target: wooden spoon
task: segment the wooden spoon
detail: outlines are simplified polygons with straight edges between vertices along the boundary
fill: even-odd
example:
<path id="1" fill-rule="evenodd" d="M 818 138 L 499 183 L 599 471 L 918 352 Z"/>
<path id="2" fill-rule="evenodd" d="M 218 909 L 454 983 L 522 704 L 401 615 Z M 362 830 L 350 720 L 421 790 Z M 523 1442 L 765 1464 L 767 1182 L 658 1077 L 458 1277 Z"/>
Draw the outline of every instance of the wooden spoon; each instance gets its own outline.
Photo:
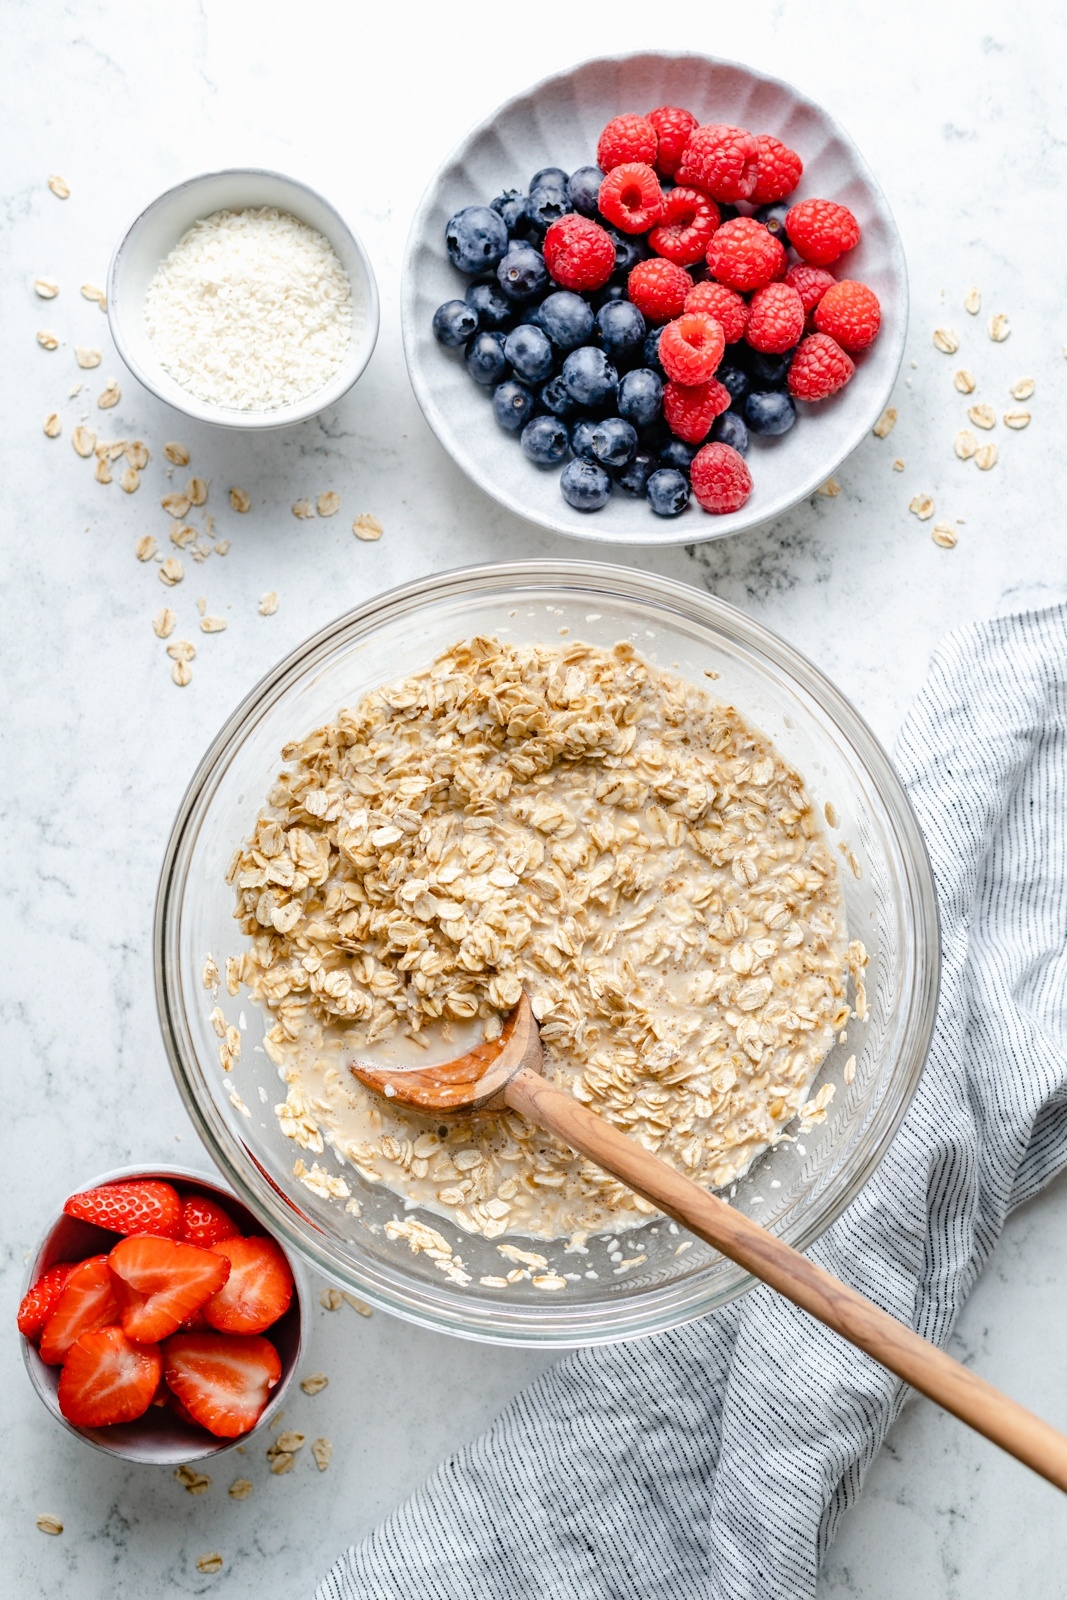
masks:
<path id="1" fill-rule="evenodd" d="M 544 1078 L 541 1036 L 525 992 L 496 1041 L 479 1045 L 457 1060 L 426 1068 L 386 1070 L 356 1062 L 349 1068 L 360 1082 L 399 1104 L 428 1113 L 510 1110 L 551 1131 L 753 1275 L 808 1312 L 965 1423 L 1067 1493 L 1067 1438 L 856 1291 L 657 1157 Z"/>

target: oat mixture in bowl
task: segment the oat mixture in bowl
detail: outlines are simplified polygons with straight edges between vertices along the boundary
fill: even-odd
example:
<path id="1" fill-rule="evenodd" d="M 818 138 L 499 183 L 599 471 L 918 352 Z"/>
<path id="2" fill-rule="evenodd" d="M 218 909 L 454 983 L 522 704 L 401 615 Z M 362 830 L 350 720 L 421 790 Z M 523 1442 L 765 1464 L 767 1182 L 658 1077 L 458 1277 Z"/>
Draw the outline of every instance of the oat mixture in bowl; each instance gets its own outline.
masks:
<path id="1" fill-rule="evenodd" d="M 156 981 L 163 1036 L 186 1107 L 228 1182 L 271 1230 L 342 1289 L 422 1324 L 485 1340 L 563 1345 L 646 1334 L 715 1308 L 748 1287 L 741 1270 L 515 1121 L 397 1125 L 389 1108 L 354 1099 L 341 1039 L 381 1061 L 443 1059 L 499 1025 L 512 978 L 525 982 L 540 1007 L 552 1072 L 706 1184 L 725 1178 L 729 1202 L 802 1249 L 821 1234 L 875 1168 L 907 1104 L 923 1063 L 936 1001 L 937 933 L 932 885 L 915 819 L 887 758 L 847 701 L 806 660 L 763 627 L 703 591 L 630 568 L 558 560 L 477 567 L 412 582 L 331 623 L 272 671 L 223 726 L 188 788 L 165 855 L 156 918 Z M 441 658 L 474 640 L 492 641 L 446 667 Z M 419 683 L 436 696 L 434 739 Z M 377 733 L 391 745 L 387 761 L 369 757 Z M 471 679 L 451 706 L 448 679 Z M 731 908 L 751 921 L 731 932 Z"/>
<path id="2" fill-rule="evenodd" d="M 513 1114 L 435 1119 L 381 1101 L 348 1073 L 353 1058 L 403 1064 L 451 1057 L 479 1037 L 494 1038 L 525 985 L 540 1021 L 548 1072 L 587 1104 L 700 1182 L 720 1188 L 738 1177 L 796 1116 L 821 1119 L 835 1085 L 805 1100 L 816 1071 L 849 1017 L 844 916 L 836 866 L 799 775 L 735 710 L 680 677 L 649 665 L 626 640 L 609 649 L 575 641 L 521 646 L 482 636 L 456 644 L 423 670 L 374 691 L 283 753 L 288 763 L 233 868 L 238 917 L 249 940 L 235 973 L 274 1018 L 264 1044 L 289 1087 L 276 1111 L 285 1135 L 316 1155 L 328 1144 L 361 1173 L 491 1239 L 513 1232 L 547 1238 L 616 1230 L 653 1213 L 653 1207 L 599 1168 Z M 866 957 L 857 941 L 851 956 L 857 972 Z"/>

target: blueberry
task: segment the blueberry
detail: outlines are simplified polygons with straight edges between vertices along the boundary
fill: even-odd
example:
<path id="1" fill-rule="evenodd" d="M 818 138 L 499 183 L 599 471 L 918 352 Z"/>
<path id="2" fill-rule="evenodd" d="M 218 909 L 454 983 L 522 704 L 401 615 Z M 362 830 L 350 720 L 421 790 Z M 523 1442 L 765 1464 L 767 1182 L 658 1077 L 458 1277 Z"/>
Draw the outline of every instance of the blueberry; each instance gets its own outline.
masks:
<path id="1" fill-rule="evenodd" d="M 538 324 L 560 349 L 569 350 L 587 342 L 592 335 L 594 324 L 593 312 L 585 300 L 579 295 L 570 291 L 561 290 L 548 295 L 539 308 Z"/>
<path id="2" fill-rule="evenodd" d="M 526 322 L 513 329 L 505 338 L 504 353 L 518 376 L 530 383 L 538 383 L 547 379 L 553 371 L 554 359 L 552 346 L 547 336 L 540 328 Z"/>
<path id="3" fill-rule="evenodd" d="M 713 441 L 723 443 L 731 447 L 743 456 L 747 453 L 749 446 L 749 434 L 745 423 L 737 412 L 730 410 L 717 417 L 713 423 L 710 436 Z"/>
<path id="4" fill-rule="evenodd" d="M 626 300 L 627 296 L 625 283 L 615 283 L 609 282 L 589 296 L 589 302 L 597 312 L 607 303 Z"/>
<path id="5" fill-rule="evenodd" d="M 569 181 L 568 174 L 561 168 L 554 166 L 550 166 L 537 170 L 530 180 L 529 189 L 530 194 L 538 187 L 546 186 L 560 188 L 565 190 Z"/>
<path id="6" fill-rule="evenodd" d="M 592 346 L 583 346 L 571 352 L 564 361 L 562 372 L 564 382 L 573 399 L 581 406 L 597 406 L 614 399 L 618 381 L 617 370 L 607 358 L 604 352 Z"/>
<path id="7" fill-rule="evenodd" d="M 614 229 L 606 229 L 615 245 L 616 261 L 614 276 L 618 279 L 625 278 L 633 267 L 640 261 L 647 258 L 651 252 L 644 239 L 640 236 L 624 234 Z"/>
<path id="8" fill-rule="evenodd" d="M 662 517 L 674 517 L 683 512 L 688 505 L 690 494 L 690 484 L 682 473 L 672 468 L 660 468 L 649 477 L 646 492 L 649 505 L 655 514 Z"/>
<path id="9" fill-rule="evenodd" d="M 529 243 L 512 241 L 496 269 L 498 282 L 505 296 L 511 301 L 529 299 L 544 289 L 548 281 L 548 275 L 542 255 Z"/>
<path id="10" fill-rule="evenodd" d="M 562 421 L 553 416 L 539 415 L 527 423 L 522 431 L 520 440 L 523 451 L 528 458 L 538 466 L 546 467 L 558 464 L 568 455 L 569 443 L 568 430 Z"/>
<path id="11" fill-rule="evenodd" d="M 526 217 L 526 196 L 518 190 L 510 189 L 504 191 L 490 202 L 490 208 L 498 214 L 504 222 L 509 236 L 514 236 L 517 230 L 525 225 Z"/>
<path id="12" fill-rule="evenodd" d="M 609 417 L 597 423 L 593 430 L 591 438 L 593 453 L 602 464 L 611 467 L 621 467 L 626 465 L 636 453 L 638 441 L 636 429 L 621 417 Z"/>
<path id="13" fill-rule="evenodd" d="M 599 191 L 604 175 L 599 166 L 584 166 L 572 173 L 568 181 L 567 188 L 568 196 L 575 211 L 587 217 L 595 217 L 597 213 Z"/>
<path id="14" fill-rule="evenodd" d="M 526 203 L 526 217 L 528 222 L 543 234 L 550 225 L 571 211 L 571 204 L 567 196 L 565 188 L 555 185 L 544 183 L 532 189 Z"/>
<path id="15" fill-rule="evenodd" d="M 688 476 L 691 463 L 699 447 L 672 436 L 658 453 L 661 466 L 676 470 Z"/>
<path id="16" fill-rule="evenodd" d="M 772 235 L 780 241 L 784 247 L 789 247 L 789 240 L 786 228 L 785 221 L 789 206 L 781 201 L 763 206 L 754 213 L 754 219 L 764 225 Z"/>
<path id="17" fill-rule="evenodd" d="M 617 400 L 619 414 L 638 429 L 648 427 L 660 417 L 662 409 L 663 383 L 650 368 L 637 368 L 625 374 L 620 381 Z"/>
<path id="18" fill-rule="evenodd" d="M 573 454 L 577 457 L 594 457 L 593 440 L 596 424 L 588 418 L 579 418 L 572 426 L 570 434 L 570 444 Z"/>
<path id="19" fill-rule="evenodd" d="M 596 320 L 603 348 L 616 363 L 626 362 L 642 349 L 646 333 L 646 322 L 641 312 L 629 300 L 618 300 L 605 303 L 597 313 Z"/>
<path id="20" fill-rule="evenodd" d="M 557 374 L 541 387 L 538 393 L 538 399 L 544 410 L 556 416 L 567 419 L 573 416 L 577 408 L 566 388 L 561 375 Z"/>
<path id="21" fill-rule="evenodd" d="M 483 331 L 474 335 L 467 345 L 465 356 L 467 370 L 474 381 L 487 387 L 493 387 L 503 380 L 509 370 L 504 350 L 504 336 L 501 332 Z"/>
<path id="22" fill-rule="evenodd" d="M 508 230 L 503 220 L 495 211 L 483 206 L 469 206 L 454 214 L 447 224 L 445 236 L 448 253 L 453 264 L 462 272 L 474 275 L 492 267 L 502 259 L 508 246 Z"/>
<path id="23" fill-rule="evenodd" d="M 475 282 L 468 287 L 464 298 L 467 305 L 477 313 L 480 326 L 491 330 L 507 328 L 515 318 L 515 308 L 502 294 L 495 280 Z"/>
<path id="24" fill-rule="evenodd" d="M 615 481 L 624 492 L 634 496 L 641 496 L 645 494 L 648 481 L 656 467 L 655 458 L 646 451 L 639 451 L 628 464 L 615 474 Z"/>
<path id="25" fill-rule="evenodd" d="M 665 379 L 666 375 L 659 358 L 659 344 L 664 328 L 656 327 L 649 331 L 644 341 L 643 354 L 643 362 L 645 367 L 651 370 L 662 379 Z"/>
<path id="26" fill-rule="evenodd" d="M 764 387 L 775 387 L 785 383 L 793 355 L 792 351 L 779 355 L 750 350 L 747 359 L 747 366 L 751 377 Z"/>
<path id="27" fill-rule="evenodd" d="M 570 462 L 564 469 L 560 481 L 561 490 L 565 499 L 573 508 L 582 512 L 592 512 L 600 509 L 606 504 L 611 492 L 611 479 L 603 467 L 585 457 Z"/>
<path id="28" fill-rule="evenodd" d="M 777 390 L 753 390 L 746 399 L 743 410 L 744 420 L 751 432 L 759 436 L 777 436 L 789 431 L 796 419 L 796 407 L 790 395 Z"/>
<path id="29" fill-rule="evenodd" d="M 748 376 L 739 366 L 721 365 L 716 371 L 715 376 L 730 393 L 732 406 L 739 407 L 744 400 L 749 390 L 750 385 Z"/>
<path id="30" fill-rule="evenodd" d="M 432 321 L 433 333 L 440 343 L 448 347 L 456 348 L 465 344 L 478 329 L 479 321 L 478 313 L 463 300 L 453 299 L 444 303 L 435 311 Z"/>
<path id="31" fill-rule="evenodd" d="M 534 396 L 528 388 L 514 380 L 506 380 L 494 389 L 492 398 L 494 414 L 497 422 L 507 432 L 518 433 L 530 419 L 535 409 Z"/>

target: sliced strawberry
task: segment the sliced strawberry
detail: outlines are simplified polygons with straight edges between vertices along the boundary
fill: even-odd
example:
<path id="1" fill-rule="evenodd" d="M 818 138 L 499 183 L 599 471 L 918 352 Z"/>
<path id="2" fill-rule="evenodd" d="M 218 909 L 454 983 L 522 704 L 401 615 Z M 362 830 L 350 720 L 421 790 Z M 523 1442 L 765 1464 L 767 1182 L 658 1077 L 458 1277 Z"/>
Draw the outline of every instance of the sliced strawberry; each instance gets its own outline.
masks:
<path id="1" fill-rule="evenodd" d="M 95 1427 L 130 1421 L 142 1416 L 151 1404 L 162 1372 L 162 1360 L 159 1348 L 156 1344 L 134 1344 L 118 1326 L 109 1326 L 83 1334 L 68 1351 L 59 1380 L 58 1397 L 60 1409 L 69 1422 L 81 1427 Z"/>
<path id="2" fill-rule="evenodd" d="M 182 1421 L 194 1427 L 200 1427 L 196 1419 L 182 1402 L 174 1393 L 167 1389 L 168 1398 L 166 1403 L 171 1411 Z"/>
<path id="3" fill-rule="evenodd" d="M 177 1331 L 182 1333 L 189 1332 L 204 1332 L 211 1331 L 211 1326 L 204 1315 L 203 1306 L 201 1306 L 181 1322 Z"/>
<path id="4" fill-rule="evenodd" d="M 130 1338 L 145 1342 L 160 1340 L 176 1332 L 183 1320 L 201 1307 L 224 1284 L 230 1273 L 229 1262 L 213 1252 L 169 1239 L 140 1235 L 124 1239 L 111 1251 L 108 1261 L 124 1330 Z"/>
<path id="5" fill-rule="evenodd" d="M 106 1255 L 98 1255 L 87 1259 L 73 1268 L 42 1331 L 40 1353 L 42 1360 L 49 1364 L 58 1365 L 63 1362 L 70 1348 L 82 1335 L 110 1324 L 117 1324 L 120 1319 L 119 1307 L 114 1294 Z"/>
<path id="6" fill-rule="evenodd" d="M 238 1236 L 240 1230 L 222 1206 L 213 1199 L 199 1195 L 185 1195 L 182 1201 L 182 1222 L 180 1236 L 184 1241 L 206 1249 L 221 1239 Z"/>
<path id="7" fill-rule="evenodd" d="M 280 1318 L 289 1307 L 294 1287 L 292 1273 L 281 1249 L 273 1240 L 261 1235 L 220 1241 L 212 1247 L 212 1252 L 226 1257 L 230 1263 L 230 1272 L 225 1284 L 204 1306 L 204 1316 L 213 1328 L 236 1334 L 256 1334 L 264 1331 Z"/>
<path id="8" fill-rule="evenodd" d="M 58 1262 L 45 1270 L 22 1299 L 17 1316 L 18 1329 L 26 1338 L 35 1339 L 54 1310 L 63 1286 L 77 1262 Z"/>
<path id="9" fill-rule="evenodd" d="M 263 1337 L 211 1334 L 177 1334 L 166 1341 L 163 1351 L 163 1369 L 168 1386 L 195 1421 L 219 1437 L 234 1438 L 249 1431 L 263 1413 L 271 1391 L 281 1376 L 281 1361 L 273 1345 Z"/>
<path id="10" fill-rule="evenodd" d="M 147 1234 L 166 1237 L 179 1235 L 182 1219 L 182 1206 L 177 1191 L 168 1183 L 157 1180 L 140 1180 L 105 1185 L 70 1197 L 64 1207 L 65 1214 L 124 1235 Z"/>

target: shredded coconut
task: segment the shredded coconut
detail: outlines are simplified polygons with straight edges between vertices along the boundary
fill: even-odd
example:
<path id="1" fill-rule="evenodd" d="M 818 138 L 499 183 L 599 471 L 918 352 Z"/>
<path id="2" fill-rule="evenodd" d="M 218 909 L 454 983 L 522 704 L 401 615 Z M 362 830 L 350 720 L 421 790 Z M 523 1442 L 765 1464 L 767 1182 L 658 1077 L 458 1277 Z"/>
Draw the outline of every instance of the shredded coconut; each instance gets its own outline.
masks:
<path id="1" fill-rule="evenodd" d="M 327 238 L 297 218 L 272 208 L 217 212 L 194 223 L 156 270 L 145 299 L 146 328 L 166 371 L 199 400 L 236 410 L 270 410 L 297 401 L 327 384 L 343 360 L 353 336 L 353 296 L 350 281 Z"/>

